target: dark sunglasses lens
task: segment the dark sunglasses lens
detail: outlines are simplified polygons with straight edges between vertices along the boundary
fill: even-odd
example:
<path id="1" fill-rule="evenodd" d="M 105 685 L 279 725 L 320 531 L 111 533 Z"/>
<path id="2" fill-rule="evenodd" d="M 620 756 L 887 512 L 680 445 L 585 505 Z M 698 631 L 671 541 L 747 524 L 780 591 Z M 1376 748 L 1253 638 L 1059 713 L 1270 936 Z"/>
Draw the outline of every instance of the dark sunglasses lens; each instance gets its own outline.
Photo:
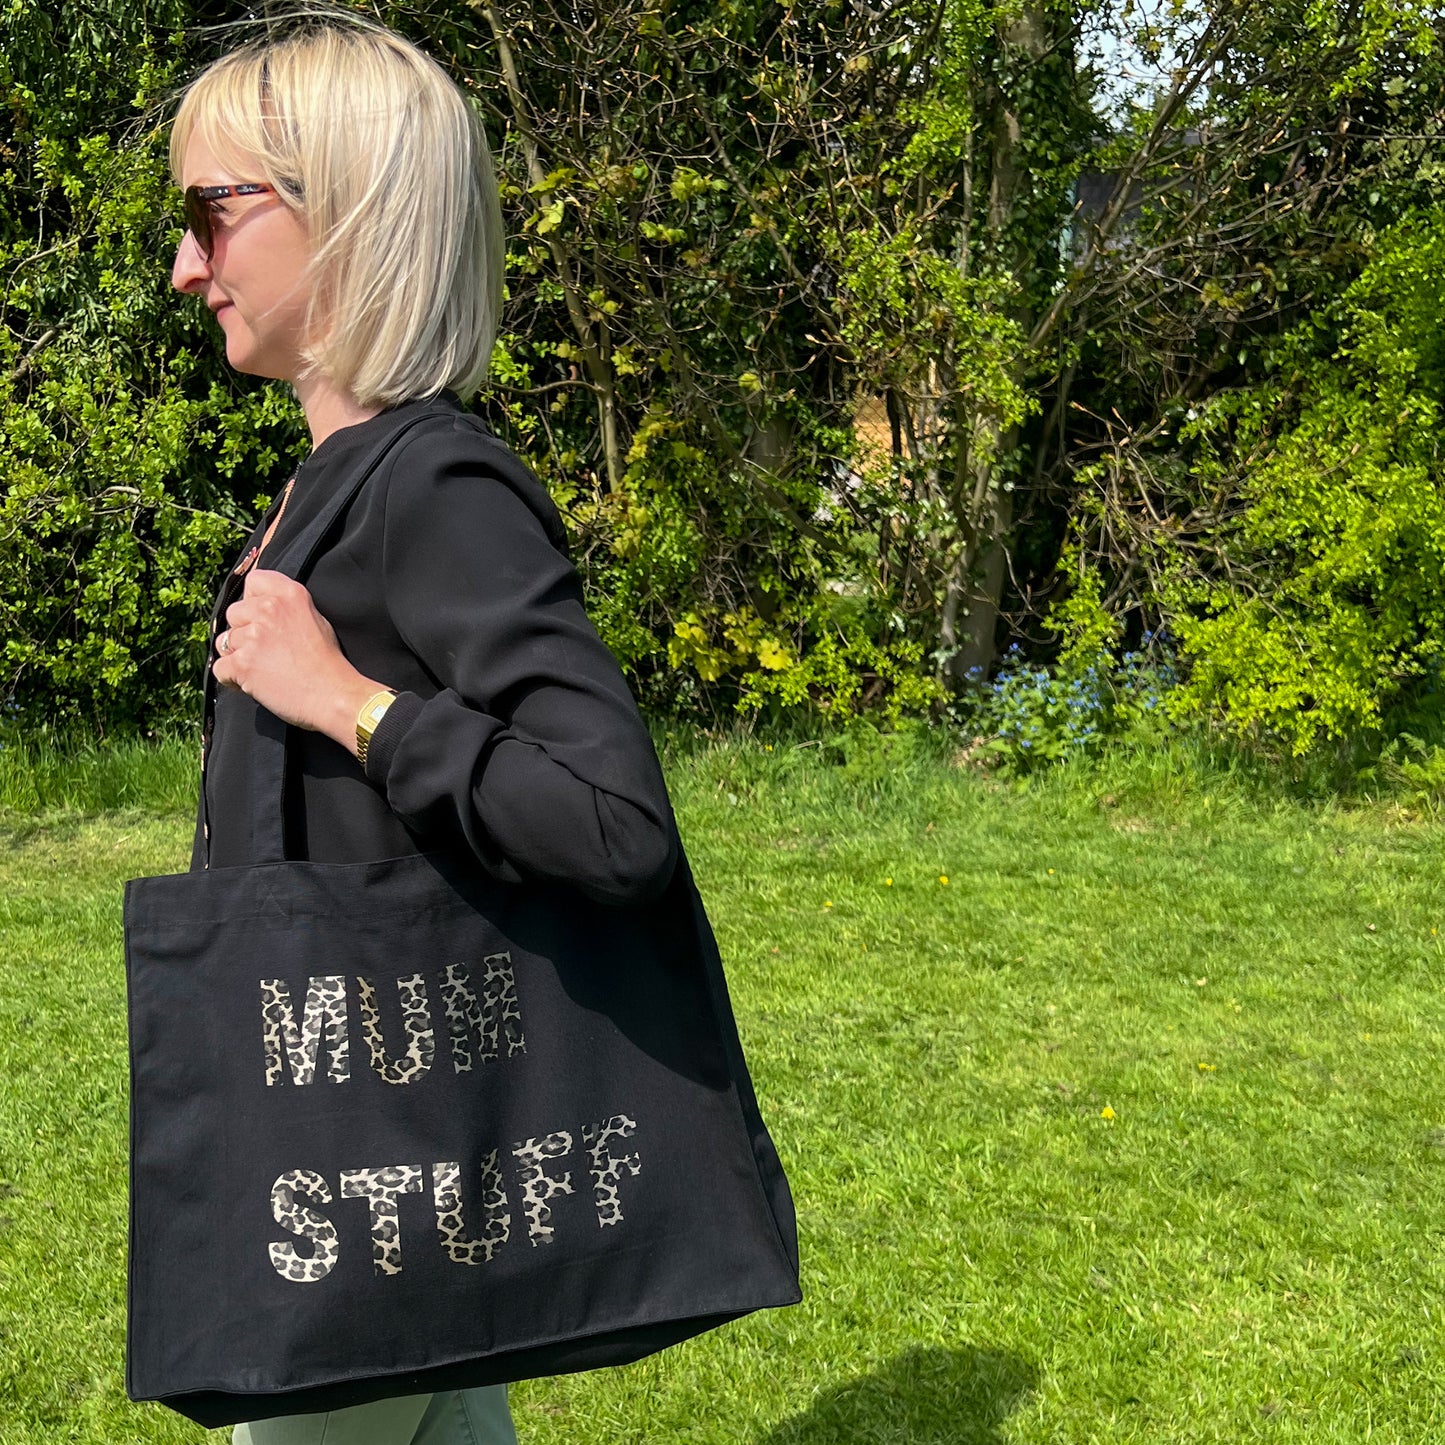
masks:
<path id="1" fill-rule="evenodd" d="M 209 204 L 200 197 L 198 189 L 194 187 L 186 190 L 184 197 L 184 216 L 187 227 L 193 236 L 202 255 L 207 261 L 211 258 L 213 247 Z"/>

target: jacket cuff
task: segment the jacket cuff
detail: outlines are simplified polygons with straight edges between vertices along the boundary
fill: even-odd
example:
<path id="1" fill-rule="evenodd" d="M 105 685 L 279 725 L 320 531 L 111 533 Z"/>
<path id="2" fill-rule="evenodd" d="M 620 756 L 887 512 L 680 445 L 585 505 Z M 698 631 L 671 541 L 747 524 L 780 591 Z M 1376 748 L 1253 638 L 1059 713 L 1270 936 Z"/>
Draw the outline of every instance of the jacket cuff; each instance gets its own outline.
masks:
<path id="1" fill-rule="evenodd" d="M 368 746 L 365 773 L 369 781 L 384 789 L 399 744 L 421 714 L 425 705 L 424 701 L 419 695 L 409 692 L 400 692 L 389 706 L 375 730 Z"/>

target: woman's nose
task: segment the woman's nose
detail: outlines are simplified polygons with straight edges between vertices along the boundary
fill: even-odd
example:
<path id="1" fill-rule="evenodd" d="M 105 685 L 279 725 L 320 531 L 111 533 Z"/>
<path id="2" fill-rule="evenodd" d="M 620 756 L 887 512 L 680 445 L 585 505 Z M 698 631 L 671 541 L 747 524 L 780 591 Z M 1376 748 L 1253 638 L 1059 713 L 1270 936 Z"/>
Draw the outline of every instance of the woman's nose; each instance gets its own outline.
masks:
<path id="1" fill-rule="evenodd" d="M 193 234 L 187 229 L 178 248 L 173 265 L 171 278 L 173 287 L 180 292 L 189 292 L 197 290 L 210 278 L 211 272 L 210 264 L 202 254 Z"/>

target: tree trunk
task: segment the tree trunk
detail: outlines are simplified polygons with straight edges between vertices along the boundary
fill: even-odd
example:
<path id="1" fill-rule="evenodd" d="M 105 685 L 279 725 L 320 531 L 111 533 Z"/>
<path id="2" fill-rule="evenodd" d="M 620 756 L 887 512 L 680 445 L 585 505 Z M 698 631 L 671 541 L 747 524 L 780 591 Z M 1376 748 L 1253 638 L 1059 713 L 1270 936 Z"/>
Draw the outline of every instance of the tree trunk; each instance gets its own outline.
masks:
<path id="1" fill-rule="evenodd" d="M 952 505 L 962 542 L 945 589 L 940 625 L 941 641 L 950 654 L 947 670 L 957 681 L 987 673 L 995 657 L 995 637 L 1006 575 L 1014 506 L 1005 462 L 1018 442 L 1017 428 L 1003 425 L 998 416 L 964 398 L 958 403 L 956 460 L 952 484 Z M 987 242 L 994 265 L 1020 275 L 1033 261 L 1017 240 L 1015 224 L 1032 182 L 1023 146 L 1025 118 L 1015 98 L 993 83 L 980 96 L 983 113 L 993 116 L 986 149 L 989 184 L 986 222 Z M 1067 8 L 1047 0 L 1027 0 L 1011 18 L 1000 21 L 997 36 L 1007 74 L 1019 75 L 1038 65 L 1060 41 L 1058 26 L 1068 24 Z M 1032 319 L 1018 306 L 1011 316 L 1028 333 Z M 958 267 L 967 276 L 968 246 L 960 248 Z M 1025 357 L 1018 358 L 1016 380 L 1022 381 Z"/>
<path id="2" fill-rule="evenodd" d="M 962 459 L 956 482 L 959 492 L 966 495 L 961 522 L 965 540 L 946 588 L 941 619 L 942 641 L 951 652 L 948 669 L 958 681 L 985 676 L 995 657 L 995 637 L 1007 568 L 1007 547 L 1013 520 L 1013 499 L 998 461 L 1017 444 L 1017 429 L 1000 430 L 996 418 L 985 415 L 974 417 L 968 448 L 959 447 Z"/>

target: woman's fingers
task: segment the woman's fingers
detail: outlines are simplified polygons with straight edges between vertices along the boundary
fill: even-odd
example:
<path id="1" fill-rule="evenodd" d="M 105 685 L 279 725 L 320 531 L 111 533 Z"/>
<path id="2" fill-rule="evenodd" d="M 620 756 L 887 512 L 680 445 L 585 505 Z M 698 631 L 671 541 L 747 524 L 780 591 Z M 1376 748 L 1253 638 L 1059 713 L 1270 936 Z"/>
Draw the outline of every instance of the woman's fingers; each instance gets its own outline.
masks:
<path id="1" fill-rule="evenodd" d="M 220 643 L 227 635 L 223 633 L 217 639 L 217 648 L 218 656 L 212 664 L 212 674 L 218 686 L 244 691 L 238 676 L 236 663 L 229 646 L 223 650 Z"/>
<path id="2" fill-rule="evenodd" d="M 262 569 L 254 569 L 246 576 L 242 597 L 227 608 L 226 619 L 229 627 L 243 626 L 264 619 L 272 619 L 284 624 L 289 619 L 318 618 L 307 587 L 281 573 Z"/>
<path id="3" fill-rule="evenodd" d="M 242 691 L 288 723 L 323 732 L 343 742 L 354 733 L 355 712 L 365 698 L 366 680 L 346 661 L 336 641 L 334 629 L 317 610 L 305 586 L 279 573 L 256 568 L 247 575 L 243 597 L 226 609 L 226 629 L 217 636 L 212 673 L 218 685 Z"/>
<path id="4" fill-rule="evenodd" d="M 226 619 L 227 627 L 216 635 L 213 645 L 217 656 L 211 667 L 218 685 L 249 692 L 242 682 L 237 652 L 245 646 L 248 618 L 244 602 L 240 602 L 227 609 Z"/>
<path id="5" fill-rule="evenodd" d="M 240 691 L 250 691 L 244 685 L 242 671 L 246 660 L 237 654 L 244 651 L 246 626 L 243 622 L 238 626 L 233 624 L 217 634 L 214 641 L 215 659 L 212 664 L 212 673 L 218 685 Z"/>

